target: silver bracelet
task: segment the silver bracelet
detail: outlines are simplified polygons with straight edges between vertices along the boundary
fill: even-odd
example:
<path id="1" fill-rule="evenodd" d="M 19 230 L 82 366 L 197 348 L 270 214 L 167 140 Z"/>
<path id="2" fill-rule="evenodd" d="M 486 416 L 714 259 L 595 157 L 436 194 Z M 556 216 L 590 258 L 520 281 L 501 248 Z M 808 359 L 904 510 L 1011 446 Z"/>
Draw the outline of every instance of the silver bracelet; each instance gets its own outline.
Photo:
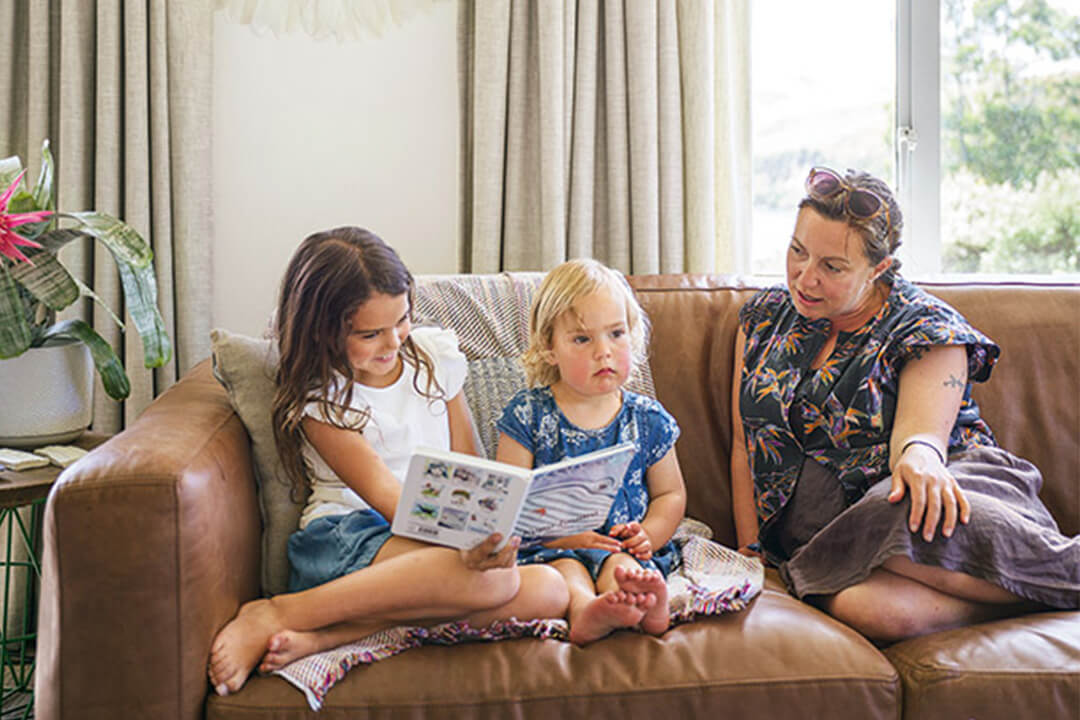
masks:
<path id="1" fill-rule="evenodd" d="M 919 444 L 928 447 L 933 450 L 938 457 L 942 465 L 946 465 L 946 460 L 941 451 L 937 446 L 930 442 L 919 439 L 913 439 L 906 442 L 902 447 L 900 455 L 902 456 L 911 445 Z"/>

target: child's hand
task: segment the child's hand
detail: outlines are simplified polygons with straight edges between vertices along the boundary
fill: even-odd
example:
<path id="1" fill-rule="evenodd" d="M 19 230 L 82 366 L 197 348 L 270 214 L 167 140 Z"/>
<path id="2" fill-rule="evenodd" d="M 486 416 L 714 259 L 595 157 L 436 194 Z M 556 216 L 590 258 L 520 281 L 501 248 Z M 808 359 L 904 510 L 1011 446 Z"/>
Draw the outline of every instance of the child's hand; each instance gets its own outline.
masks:
<path id="1" fill-rule="evenodd" d="M 544 547 L 550 548 L 573 549 L 600 549 L 618 553 L 622 548 L 620 543 L 615 539 L 593 531 L 587 531 L 543 543 Z"/>
<path id="2" fill-rule="evenodd" d="M 501 533 L 494 533 L 471 549 L 463 549 L 459 551 L 462 560 L 466 567 L 476 570 L 511 567 L 516 563 L 516 555 L 520 542 L 520 538 L 516 536 L 512 537 L 500 551 L 494 552 L 497 546 L 502 539 Z"/>
<path id="3" fill-rule="evenodd" d="M 646 531 L 639 522 L 633 521 L 628 523 L 614 525 L 608 533 L 613 537 L 623 538 L 619 548 L 642 561 L 651 559 L 653 551 L 652 543 Z"/>

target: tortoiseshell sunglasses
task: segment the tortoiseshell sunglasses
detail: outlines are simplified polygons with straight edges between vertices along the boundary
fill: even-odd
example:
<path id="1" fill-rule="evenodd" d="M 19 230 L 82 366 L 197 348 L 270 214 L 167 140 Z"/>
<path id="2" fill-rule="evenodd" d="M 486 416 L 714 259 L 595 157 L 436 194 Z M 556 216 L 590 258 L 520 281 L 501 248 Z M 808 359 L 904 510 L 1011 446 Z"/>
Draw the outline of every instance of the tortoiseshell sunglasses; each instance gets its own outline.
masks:
<path id="1" fill-rule="evenodd" d="M 810 197 L 822 201 L 827 200 L 842 192 L 846 194 L 844 200 L 844 209 L 852 217 L 860 221 L 867 222 L 884 213 L 886 221 L 886 237 L 891 227 L 891 220 L 886 202 L 875 193 L 869 190 L 853 188 L 836 172 L 828 168 L 819 166 L 811 169 L 805 183 L 806 190 Z"/>

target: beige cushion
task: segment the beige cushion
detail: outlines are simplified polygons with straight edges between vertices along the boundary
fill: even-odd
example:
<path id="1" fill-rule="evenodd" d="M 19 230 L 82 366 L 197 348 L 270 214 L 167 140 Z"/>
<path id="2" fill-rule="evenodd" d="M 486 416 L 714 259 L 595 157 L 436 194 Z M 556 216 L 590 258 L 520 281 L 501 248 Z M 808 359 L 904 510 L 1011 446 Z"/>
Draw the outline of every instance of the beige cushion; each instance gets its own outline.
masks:
<path id="1" fill-rule="evenodd" d="M 528 312 L 532 296 L 543 277 L 543 272 L 484 275 L 417 276 L 416 312 L 417 324 L 432 324 L 455 329 L 470 368 L 464 391 L 486 454 L 494 456 L 496 438 L 495 423 L 509 398 L 524 385 L 524 374 L 516 360 L 527 344 Z M 302 505 L 293 502 L 289 482 L 277 454 L 271 424 L 274 379 L 278 357 L 275 343 L 215 329 L 211 333 L 214 374 L 227 391 L 231 402 L 251 438 L 263 526 L 262 561 L 262 588 L 266 595 L 287 591 L 289 570 L 287 555 L 287 538 L 298 526 Z M 655 398 L 651 372 L 647 363 L 638 366 L 627 387 Z"/>
<path id="2" fill-rule="evenodd" d="M 258 489 L 258 500 L 263 523 L 261 584 L 265 595 L 287 591 L 288 582 L 287 539 L 297 527 L 302 505 L 292 501 L 290 483 L 278 457 L 271 423 L 272 405 L 275 389 L 274 379 L 278 360 L 277 344 L 265 339 L 257 339 L 215 328 L 210 332 L 214 374 L 225 388 L 233 406 L 250 435 Z"/>

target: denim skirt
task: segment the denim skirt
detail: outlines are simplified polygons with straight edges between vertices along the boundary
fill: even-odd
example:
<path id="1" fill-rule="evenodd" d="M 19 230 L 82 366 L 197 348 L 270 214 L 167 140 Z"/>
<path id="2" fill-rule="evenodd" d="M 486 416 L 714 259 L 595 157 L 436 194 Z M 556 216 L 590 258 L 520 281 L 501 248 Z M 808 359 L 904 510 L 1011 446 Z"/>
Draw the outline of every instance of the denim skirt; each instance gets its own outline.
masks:
<path id="1" fill-rule="evenodd" d="M 322 584 L 368 566 L 382 546 L 391 536 L 390 525 L 382 515 L 371 509 L 361 509 L 342 515 L 322 516 L 311 521 L 304 529 L 294 532 L 288 539 L 288 557 L 290 565 L 289 591 L 297 592 Z"/>

